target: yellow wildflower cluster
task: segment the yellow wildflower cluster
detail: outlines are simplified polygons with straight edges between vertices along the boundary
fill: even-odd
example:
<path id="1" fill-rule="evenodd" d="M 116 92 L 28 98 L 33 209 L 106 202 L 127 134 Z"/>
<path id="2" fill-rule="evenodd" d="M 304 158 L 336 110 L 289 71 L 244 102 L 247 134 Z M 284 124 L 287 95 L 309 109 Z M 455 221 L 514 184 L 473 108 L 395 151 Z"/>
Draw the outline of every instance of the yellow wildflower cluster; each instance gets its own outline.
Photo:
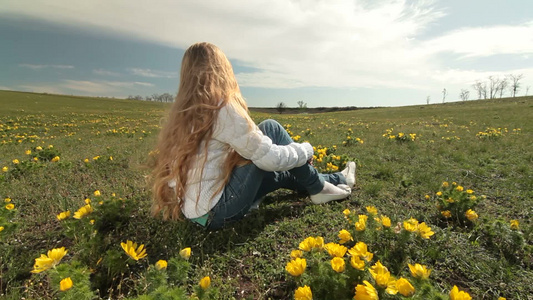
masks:
<path id="1" fill-rule="evenodd" d="M 500 128 L 488 127 L 484 130 L 486 131 L 481 131 L 476 134 L 477 137 L 481 139 L 491 139 L 498 138 L 504 136 L 504 134 L 508 132 L 508 129 L 506 128 Z"/>
<path id="2" fill-rule="evenodd" d="M 353 135 L 353 131 L 350 127 L 347 131 L 346 137 L 342 144 L 345 146 L 349 146 L 355 144 L 364 144 L 364 142 L 361 138 L 357 137 L 353 138 L 352 135 Z"/>
<path id="3" fill-rule="evenodd" d="M 466 189 L 455 182 L 450 183 L 446 181 L 441 184 L 441 190 L 435 193 L 436 199 L 436 205 L 443 217 L 447 219 L 453 218 L 457 221 L 461 223 L 468 221 L 472 222 L 478 219 L 478 214 L 473 209 L 477 203 L 479 198 L 472 189 Z M 426 195 L 427 200 L 431 199 L 430 195 Z M 480 197 L 484 199 L 484 196 Z"/>
<path id="4" fill-rule="evenodd" d="M 386 129 L 384 134 L 382 136 L 388 139 L 389 140 L 395 140 L 401 142 L 414 141 L 420 138 L 416 133 L 406 133 L 400 132 L 396 134 L 395 135 L 394 130 L 395 129 L 391 128 L 390 129 Z"/>

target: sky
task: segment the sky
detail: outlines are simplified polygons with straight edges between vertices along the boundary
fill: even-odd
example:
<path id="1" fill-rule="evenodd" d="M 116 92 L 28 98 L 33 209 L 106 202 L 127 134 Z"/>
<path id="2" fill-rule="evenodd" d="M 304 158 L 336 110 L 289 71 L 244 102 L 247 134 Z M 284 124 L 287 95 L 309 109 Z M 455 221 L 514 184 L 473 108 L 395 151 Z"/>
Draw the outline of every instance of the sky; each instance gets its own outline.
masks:
<path id="1" fill-rule="evenodd" d="M 243 95 L 251 107 L 273 107 L 282 102 L 293 108 L 301 100 L 310 107 L 356 106 L 360 107 L 417 105 L 431 103 L 459 101 L 461 90 L 469 90 L 471 100 L 478 98 L 473 86 L 476 81 L 487 82 L 489 77 L 502 79 L 510 74 L 522 76 L 517 95 L 533 94 L 533 53 L 533 1 L 527 0 L 403 0 L 252 0 L 248 1 L 106 0 L 77 1 L 67 0 L 0 0 L 0 90 L 10 90 L 124 98 L 130 95 L 175 94 L 179 83 L 179 70 L 184 51 L 195 42 L 207 41 L 217 45 L 231 61 Z"/>

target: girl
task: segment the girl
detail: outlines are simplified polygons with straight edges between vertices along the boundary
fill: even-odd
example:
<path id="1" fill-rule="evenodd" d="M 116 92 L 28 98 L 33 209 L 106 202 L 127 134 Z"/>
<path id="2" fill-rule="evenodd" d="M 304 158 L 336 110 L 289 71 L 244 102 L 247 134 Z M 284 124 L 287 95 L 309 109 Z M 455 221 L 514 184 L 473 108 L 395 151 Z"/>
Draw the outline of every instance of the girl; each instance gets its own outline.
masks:
<path id="1" fill-rule="evenodd" d="M 230 63 L 221 50 L 209 43 L 197 43 L 187 48 L 182 61 L 178 94 L 170 110 L 168 120 L 161 130 L 157 146 L 158 153 L 153 174 L 153 215 L 162 214 L 164 219 L 180 219 L 182 214 L 187 218 L 209 229 L 218 229 L 233 221 L 239 220 L 268 193 L 283 188 L 308 191 L 313 203 L 319 204 L 348 197 L 355 182 L 355 163 L 350 161 L 344 171 L 333 174 L 319 174 L 312 165 L 313 149 L 309 143 L 295 143 L 280 124 L 272 120 L 267 120 L 256 126 L 250 117 L 246 104 L 242 96 Z"/>

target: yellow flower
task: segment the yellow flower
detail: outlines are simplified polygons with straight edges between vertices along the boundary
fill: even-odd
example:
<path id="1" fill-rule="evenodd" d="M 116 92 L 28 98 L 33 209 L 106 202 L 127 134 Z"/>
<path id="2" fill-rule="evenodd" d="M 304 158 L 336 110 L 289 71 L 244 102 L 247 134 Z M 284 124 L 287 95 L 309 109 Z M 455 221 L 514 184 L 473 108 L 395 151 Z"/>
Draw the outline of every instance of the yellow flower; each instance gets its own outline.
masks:
<path id="1" fill-rule="evenodd" d="M 304 273 L 305 269 L 306 269 L 307 265 L 306 259 L 302 258 L 297 258 L 287 263 L 285 270 L 288 272 L 293 276 L 299 276 Z"/>
<path id="2" fill-rule="evenodd" d="M 435 194 L 438 196 L 442 196 L 442 192 L 440 191 Z"/>
<path id="3" fill-rule="evenodd" d="M 7 210 L 11 210 L 15 208 L 14 204 L 10 203 L 5 206 L 5 207 Z"/>
<path id="4" fill-rule="evenodd" d="M 31 150 L 26 150 L 25 153 L 27 155 L 31 155 L 32 151 L 31 153 Z"/>
<path id="5" fill-rule="evenodd" d="M 426 200 L 429 200 L 430 198 L 430 196 L 426 194 L 425 197 Z"/>
<path id="6" fill-rule="evenodd" d="M 14 165 L 15 163 L 15 165 L 20 163 L 18 159 L 14 159 L 12 162 Z"/>
<path id="7" fill-rule="evenodd" d="M 358 284 L 355 289 L 356 293 L 354 299 L 357 300 L 379 300 L 379 298 L 376 289 L 367 281 L 365 280 L 363 281 L 364 285 Z"/>
<path id="8" fill-rule="evenodd" d="M 39 161 L 38 157 L 33 157 L 33 161 L 37 162 L 38 161 Z"/>
<path id="9" fill-rule="evenodd" d="M 40 151 L 44 149 L 40 146 L 37 146 L 36 149 L 38 151 Z"/>
<path id="10" fill-rule="evenodd" d="M 350 249 L 349 250 L 350 255 L 355 256 L 362 258 L 368 262 L 372 260 L 373 256 L 373 253 L 369 252 L 368 253 L 367 246 L 364 242 L 357 242 L 355 246 Z"/>
<path id="11" fill-rule="evenodd" d="M 4 230 L 5 229 L 4 226 L 0 226 L 0 232 Z"/>
<path id="12" fill-rule="evenodd" d="M 499 297 L 498 300 L 506 300 L 506 298 L 504 297 Z"/>
<path id="13" fill-rule="evenodd" d="M 377 208 L 374 206 L 366 206 L 366 208 L 367 212 L 371 214 L 372 215 L 377 215 Z"/>
<path id="14" fill-rule="evenodd" d="M 70 277 L 68 277 L 63 279 L 60 282 L 60 291 L 66 291 L 73 287 L 73 283 Z"/>
<path id="15" fill-rule="evenodd" d="M 332 269 L 338 273 L 342 273 L 345 269 L 345 262 L 343 258 L 339 257 L 335 257 L 330 261 Z"/>
<path id="16" fill-rule="evenodd" d="M 425 239 L 429 239 L 434 233 L 429 226 L 427 226 L 425 222 L 423 222 L 418 225 L 418 232 L 421 237 Z"/>
<path id="17" fill-rule="evenodd" d="M 188 260 L 191 255 L 191 248 L 189 247 L 185 247 L 187 248 L 181 249 L 179 253 L 181 257 L 187 260 Z"/>
<path id="18" fill-rule="evenodd" d="M 347 247 L 334 243 L 329 243 L 324 246 L 324 247 L 328 252 L 330 256 L 335 257 L 343 257 L 348 249 L 347 248 Z"/>
<path id="19" fill-rule="evenodd" d="M 8 197 L 4 199 L 4 202 L 7 203 L 11 202 L 12 199 Z"/>
<path id="20" fill-rule="evenodd" d="M 459 185 L 459 186 L 456 187 L 456 190 L 461 192 L 465 189 L 463 187 Z"/>
<path id="21" fill-rule="evenodd" d="M 343 229 L 340 231 L 339 232 L 338 236 L 340 240 L 340 242 L 338 243 L 343 244 L 347 242 L 352 241 L 353 241 L 353 238 L 351 234 L 347 230 Z"/>
<path id="22" fill-rule="evenodd" d="M 360 270 L 364 270 L 365 265 L 364 260 L 361 260 L 359 256 L 351 256 L 350 263 L 353 268 Z"/>
<path id="23" fill-rule="evenodd" d="M 55 156 L 54 159 L 53 157 L 51 161 L 53 162 L 57 162 L 61 159 L 60 158 L 59 156 Z"/>
<path id="24" fill-rule="evenodd" d="M 292 259 L 301 258 L 303 256 L 303 252 L 300 250 L 292 250 L 290 256 Z"/>
<path id="25" fill-rule="evenodd" d="M 357 231 L 364 231 L 366 228 L 366 223 L 368 216 L 364 215 L 359 215 L 359 219 L 358 220 L 355 224 L 355 227 Z"/>
<path id="26" fill-rule="evenodd" d="M 426 265 L 421 265 L 417 263 L 417 264 L 414 265 L 408 264 L 411 274 L 414 278 L 421 279 L 425 280 L 425 279 L 429 278 L 429 276 L 431 272 L 432 271 L 425 266 Z"/>
<path id="27" fill-rule="evenodd" d="M 39 273 L 47 270 L 51 268 L 56 266 L 67 253 L 68 251 L 63 247 L 57 248 L 47 251 L 47 255 L 43 254 L 38 258 L 35 259 L 34 268 L 30 273 Z"/>
<path id="28" fill-rule="evenodd" d="M 91 205 L 87 204 L 79 209 L 75 212 L 73 217 L 76 219 L 80 219 L 89 214 L 93 212 L 93 207 L 92 209 Z"/>
<path id="29" fill-rule="evenodd" d="M 53 147 L 53 145 L 49 145 L 48 148 L 48 149 L 52 149 Z"/>
<path id="30" fill-rule="evenodd" d="M 468 194 L 472 194 L 475 192 L 473 190 L 469 189 L 465 192 Z"/>
<path id="31" fill-rule="evenodd" d="M 92 225 L 94 225 L 95 221 L 96 220 L 92 219 L 88 222 Z"/>
<path id="32" fill-rule="evenodd" d="M 463 291 L 459 291 L 458 287 L 454 285 L 454 286 L 450 292 L 449 297 L 450 295 L 450 300 L 470 300 L 472 299 L 470 295 L 467 292 Z"/>
<path id="33" fill-rule="evenodd" d="M 316 249 L 321 250 L 324 246 L 324 241 L 322 237 L 309 237 L 302 241 L 299 245 L 299 249 L 308 252 L 312 250 L 312 249 Z"/>
<path id="34" fill-rule="evenodd" d="M 167 264 L 168 265 L 166 260 L 160 260 L 155 263 L 155 265 L 156 269 L 160 270 L 165 269 L 167 268 Z"/>
<path id="35" fill-rule="evenodd" d="M 449 183 L 447 182 L 443 182 L 442 185 L 442 187 L 446 187 L 445 188 L 449 186 Z"/>
<path id="36" fill-rule="evenodd" d="M 470 209 L 466 211 L 465 215 L 468 220 L 473 221 L 477 219 L 478 217 L 477 213 L 474 210 Z"/>
<path id="37" fill-rule="evenodd" d="M 8 173 L 8 169 L 9 170 L 7 166 L 5 166 L 2 168 L 2 172 L 6 173 L 7 171 Z"/>
<path id="38" fill-rule="evenodd" d="M 350 215 L 351 211 L 349 209 L 345 209 L 343 212 L 344 216 L 347 217 Z"/>
<path id="39" fill-rule="evenodd" d="M 415 289 L 411 284 L 409 281 L 404 278 L 398 278 L 400 279 L 396 280 L 395 287 L 399 293 L 406 297 L 409 297 L 413 295 L 415 291 Z"/>
<path id="40" fill-rule="evenodd" d="M 135 243 L 127 239 L 127 243 L 121 243 L 121 246 L 128 256 L 137 261 L 147 256 L 146 251 L 145 247 L 144 249 L 144 244 L 142 244 L 138 247 L 137 248 L 137 243 Z"/>
<path id="41" fill-rule="evenodd" d="M 199 283 L 200 287 L 205 290 L 210 287 L 211 283 L 211 280 L 209 276 L 206 276 L 202 278 Z"/>
<path id="42" fill-rule="evenodd" d="M 389 217 L 382 215 L 380 220 L 381 224 L 385 227 L 390 228 L 391 224 L 391 219 Z"/>
<path id="43" fill-rule="evenodd" d="M 87 158 L 85 158 L 84 161 L 84 163 L 89 163 L 89 159 Z"/>
<path id="44" fill-rule="evenodd" d="M 414 232 L 418 230 L 418 227 L 419 225 L 417 220 L 413 218 L 411 218 L 408 220 L 403 222 L 403 225 L 404 229 L 410 232 Z"/>
<path id="45" fill-rule="evenodd" d="M 70 215 L 70 211 L 68 210 L 60 213 L 56 216 L 59 221 L 63 220 L 69 217 Z"/>
<path id="46" fill-rule="evenodd" d="M 451 212 L 448 210 L 444 211 L 441 211 L 441 214 L 446 218 L 450 218 L 451 216 Z"/>
<path id="47" fill-rule="evenodd" d="M 93 195 L 94 193 L 94 196 L 98 196 L 96 197 L 101 196 L 101 194 L 99 190 L 95 190 L 97 191 L 94 191 Z"/>
<path id="48" fill-rule="evenodd" d="M 87 204 L 90 204 L 91 203 L 91 199 L 89 198 L 87 198 L 83 201 Z"/>
<path id="49" fill-rule="evenodd" d="M 294 298 L 296 300 L 312 300 L 312 294 L 311 290 L 309 286 L 305 285 L 306 286 L 300 287 L 295 291 Z"/>
<path id="50" fill-rule="evenodd" d="M 510 228 L 514 230 L 518 230 L 519 228 L 519 221 L 517 220 L 511 220 L 510 223 Z"/>
<path id="51" fill-rule="evenodd" d="M 380 261 L 378 261 L 375 265 L 371 267 L 369 271 L 374 279 L 377 285 L 383 288 L 388 288 L 393 282 L 394 281 L 390 273 L 387 268 L 380 263 Z M 390 293 L 395 295 L 395 292 Z"/>

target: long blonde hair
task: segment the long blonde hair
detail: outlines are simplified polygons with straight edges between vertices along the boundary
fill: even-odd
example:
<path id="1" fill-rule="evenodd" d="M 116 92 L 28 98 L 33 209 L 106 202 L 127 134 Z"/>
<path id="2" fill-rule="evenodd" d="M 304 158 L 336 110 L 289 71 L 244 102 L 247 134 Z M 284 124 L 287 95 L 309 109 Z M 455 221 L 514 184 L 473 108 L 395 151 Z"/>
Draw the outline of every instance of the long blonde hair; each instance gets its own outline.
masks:
<path id="1" fill-rule="evenodd" d="M 171 107 L 167 120 L 160 132 L 156 150 L 155 162 L 151 178 L 153 197 L 152 214 L 157 215 L 162 214 L 163 219 L 180 219 L 188 172 L 203 143 L 205 152 L 207 155 L 207 142 L 212 138 L 213 128 L 218 117 L 219 109 L 225 105 L 232 105 L 240 114 L 251 122 L 246 104 L 241 95 L 231 64 L 221 50 L 213 44 L 203 42 L 194 44 L 187 49 L 183 57 L 181 68 L 179 89 L 175 101 Z M 230 150 L 224 165 L 219 192 L 228 180 L 234 167 L 245 160 L 234 151 Z M 176 181 L 175 193 L 167 184 L 172 180 Z"/>

